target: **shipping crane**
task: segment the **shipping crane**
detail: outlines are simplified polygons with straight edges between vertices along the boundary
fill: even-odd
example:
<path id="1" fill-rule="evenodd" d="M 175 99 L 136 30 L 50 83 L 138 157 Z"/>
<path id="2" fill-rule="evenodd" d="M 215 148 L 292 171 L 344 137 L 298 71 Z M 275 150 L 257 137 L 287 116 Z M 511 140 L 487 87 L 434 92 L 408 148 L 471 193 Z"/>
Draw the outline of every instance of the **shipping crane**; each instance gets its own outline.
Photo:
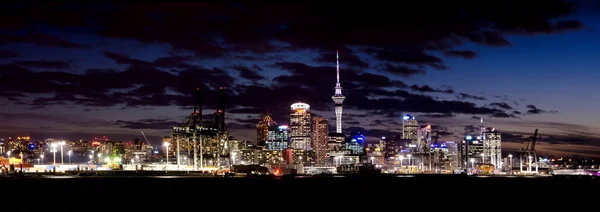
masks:
<path id="1" fill-rule="evenodd" d="M 530 173 L 536 174 L 538 171 L 538 159 L 535 150 L 535 145 L 537 140 L 538 130 L 536 128 L 532 137 L 530 137 L 530 141 L 526 142 L 524 147 L 521 149 L 520 154 L 520 171 L 523 172 L 523 161 L 524 157 L 528 161 L 527 172 Z M 532 167 L 532 163 L 535 163 L 535 172 L 533 172 Z"/>

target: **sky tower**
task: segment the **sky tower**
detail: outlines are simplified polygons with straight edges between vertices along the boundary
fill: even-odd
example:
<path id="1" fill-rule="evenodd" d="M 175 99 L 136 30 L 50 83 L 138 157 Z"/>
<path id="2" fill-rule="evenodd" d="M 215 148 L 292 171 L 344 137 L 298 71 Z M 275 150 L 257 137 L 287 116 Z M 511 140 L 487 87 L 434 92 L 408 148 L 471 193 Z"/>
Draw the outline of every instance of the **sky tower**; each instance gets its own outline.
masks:
<path id="1" fill-rule="evenodd" d="M 336 125 L 336 133 L 342 133 L 342 105 L 345 98 L 342 94 L 342 88 L 340 84 L 339 65 L 339 53 L 340 52 L 336 51 L 337 74 L 337 82 L 335 88 L 335 93 L 332 97 L 333 102 L 334 101 L 335 105 Z"/>

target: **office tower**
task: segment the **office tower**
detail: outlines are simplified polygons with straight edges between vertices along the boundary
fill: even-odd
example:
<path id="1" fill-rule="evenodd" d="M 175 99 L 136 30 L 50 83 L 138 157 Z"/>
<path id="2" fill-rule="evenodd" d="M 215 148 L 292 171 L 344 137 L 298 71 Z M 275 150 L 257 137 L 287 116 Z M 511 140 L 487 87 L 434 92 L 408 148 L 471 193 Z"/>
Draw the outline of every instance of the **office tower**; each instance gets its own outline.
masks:
<path id="1" fill-rule="evenodd" d="M 275 125 L 271 125 L 268 130 L 268 134 L 266 142 L 266 148 L 267 150 L 278 151 L 283 151 L 287 149 L 288 148 L 289 138 L 289 129 L 287 125 L 281 125 L 279 126 Z"/>
<path id="2" fill-rule="evenodd" d="M 315 151 L 316 159 L 315 161 L 317 165 L 325 165 L 327 157 L 328 145 L 328 120 L 323 117 L 315 117 L 312 121 L 312 146 Z"/>
<path id="3" fill-rule="evenodd" d="M 417 132 L 419 127 L 418 122 L 415 118 L 409 114 L 407 114 L 403 116 L 402 124 L 404 125 L 402 126 L 403 132 L 403 139 L 408 139 L 416 141 L 418 140 Z"/>
<path id="4" fill-rule="evenodd" d="M 483 144 L 483 151 L 485 160 L 484 162 L 488 164 L 494 165 L 496 169 L 501 169 L 502 165 L 501 146 L 501 133 L 494 128 L 487 128 L 482 132 Z"/>
<path id="5" fill-rule="evenodd" d="M 342 95 L 342 90 L 340 82 L 339 65 L 339 54 L 337 50 L 336 52 L 336 63 L 337 67 L 336 72 L 337 73 L 336 78 L 337 80 L 335 88 L 335 92 L 332 98 L 335 104 L 336 125 L 336 133 L 342 133 L 342 105 L 346 97 Z"/>
<path id="6" fill-rule="evenodd" d="M 419 150 L 426 151 L 431 143 L 432 145 L 431 138 L 431 125 L 426 125 L 428 126 L 419 129 L 417 133 L 417 145 L 419 149 Z"/>
<path id="7" fill-rule="evenodd" d="M 291 148 L 296 149 L 306 150 L 310 149 L 311 133 L 310 135 L 311 127 L 311 116 L 309 111 L 310 107 L 308 104 L 299 102 L 291 105 L 290 120 L 289 126 L 290 130 Z"/>
<path id="8" fill-rule="evenodd" d="M 259 146 L 263 146 L 268 139 L 269 128 L 270 130 L 271 126 L 273 126 L 277 125 L 275 121 L 271 118 L 269 114 L 267 113 L 263 118 L 256 126 L 257 132 L 257 141 Z"/>

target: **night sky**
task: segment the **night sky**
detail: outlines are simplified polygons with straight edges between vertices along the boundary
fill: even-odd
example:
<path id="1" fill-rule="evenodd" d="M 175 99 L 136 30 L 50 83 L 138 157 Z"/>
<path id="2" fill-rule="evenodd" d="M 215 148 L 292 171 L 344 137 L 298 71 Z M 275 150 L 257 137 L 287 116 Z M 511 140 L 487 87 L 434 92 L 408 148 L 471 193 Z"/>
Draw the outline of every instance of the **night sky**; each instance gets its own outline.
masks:
<path id="1" fill-rule="evenodd" d="M 432 124 L 443 140 L 458 140 L 466 133 L 476 131 L 481 116 L 486 124 L 502 132 L 504 153 L 519 149 L 536 128 L 540 130 L 539 155 L 596 157 L 600 152 L 599 116 L 597 110 L 600 106 L 598 85 L 600 61 L 600 23 L 597 5 L 572 5 L 553 0 L 540 1 L 470 1 L 462 5 L 455 2 L 425 1 L 421 4 L 385 5 L 346 2 L 342 5 L 313 4 L 265 5 L 188 3 L 178 4 L 49 4 L 45 5 L 5 4 L 0 7 L 0 137 L 30 135 L 37 139 L 48 137 L 75 139 L 105 135 L 118 140 L 138 139 L 142 130 L 154 144 L 192 111 L 194 89 L 200 87 L 206 91 L 205 115 L 214 112 L 215 91 L 220 85 L 229 89 L 227 117 L 228 128 L 234 137 L 254 141 L 256 137 L 255 125 L 267 109 L 278 123 L 287 124 L 290 104 L 300 101 L 310 104 L 314 115 L 329 117 L 332 126 L 334 119 L 332 96 L 335 84 L 335 51 L 339 50 L 342 88 L 346 99 L 344 103 L 344 132 L 358 131 L 373 138 L 400 134 L 402 113 L 409 113 L 425 124 Z"/>

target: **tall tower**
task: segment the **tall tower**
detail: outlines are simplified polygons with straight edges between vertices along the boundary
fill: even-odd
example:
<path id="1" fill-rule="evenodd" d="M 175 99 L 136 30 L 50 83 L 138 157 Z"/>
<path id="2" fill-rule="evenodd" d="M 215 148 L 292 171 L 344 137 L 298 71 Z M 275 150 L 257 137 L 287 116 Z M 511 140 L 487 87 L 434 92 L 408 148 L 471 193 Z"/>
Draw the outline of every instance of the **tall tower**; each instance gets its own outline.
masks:
<path id="1" fill-rule="evenodd" d="M 316 117 L 312 119 L 312 146 L 315 151 L 316 155 L 316 161 L 317 165 L 325 165 L 327 155 L 328 147 L 328 120 L 323 117 Z"/>
<path id="2" fill-rule="evenodd" d="M 289 126 L 290 130 L 290 134 L 291 146 L 292 149 L 307 150 L 311 148 L 311 123 L 310 106 L 305 103 L 298 102 L 291 105 L 290 120 Z"/>
<path id="3" fill-rule="evenodd" d="M 335 105 L 336 125 L 336 133 L 342 133 L 342 106 L 344 99 L 345 101 L 345 96 L 342 95 L 342 88 L 340 84 L 339 65 L 339 53 L 340 52 L 336 51 L 336 64 L 337 70 L 336 68 L 337 74 L 337 82 L 335 88 L 335 93 L 332 97 L 333 102 L 334 101 Z"/>

